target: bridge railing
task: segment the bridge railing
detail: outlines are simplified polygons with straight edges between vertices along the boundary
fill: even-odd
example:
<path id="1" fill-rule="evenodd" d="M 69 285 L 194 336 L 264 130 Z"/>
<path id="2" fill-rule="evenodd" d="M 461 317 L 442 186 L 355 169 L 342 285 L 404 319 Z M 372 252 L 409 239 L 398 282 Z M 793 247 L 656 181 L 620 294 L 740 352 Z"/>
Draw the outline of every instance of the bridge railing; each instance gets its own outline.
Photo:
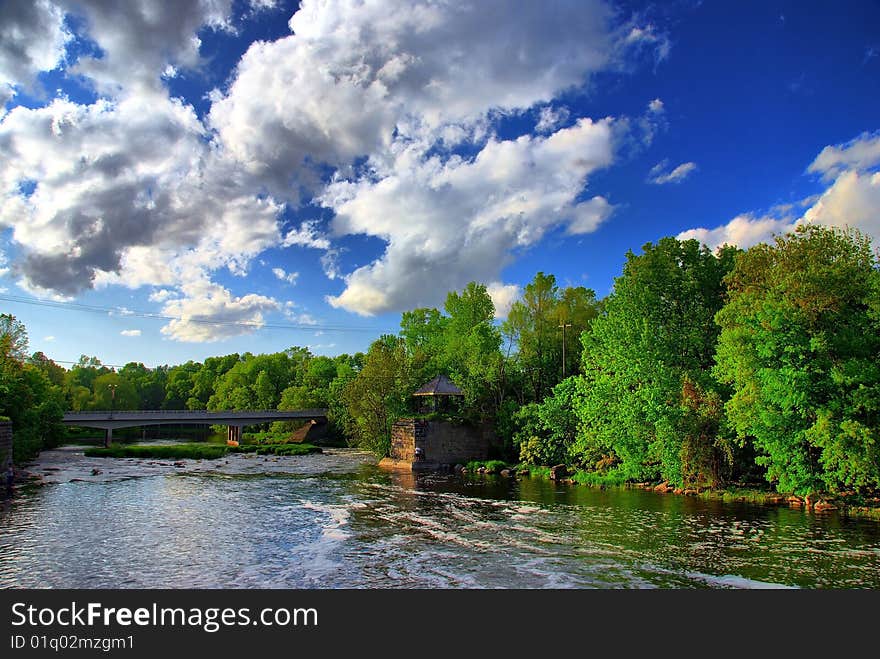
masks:
<path id="1" fill-rule="evenodd" d="M 116 417 L 141 417 L 145 418 L 158 416 L 203 418 L 207 419 L 218 418 L 246 418 L 258 416 L 272 416 L 283 417 L 287 415 L 294 415 L 306 417 L 311 416 L 326 416 L 328 409 L 314 408 L 315 409 L 293 410 L 288 411 L 282 410 L 172 410 L 111 410 L 69 411 L 64 414 L 64 418 L 102 418 L 111 416 Z"/>

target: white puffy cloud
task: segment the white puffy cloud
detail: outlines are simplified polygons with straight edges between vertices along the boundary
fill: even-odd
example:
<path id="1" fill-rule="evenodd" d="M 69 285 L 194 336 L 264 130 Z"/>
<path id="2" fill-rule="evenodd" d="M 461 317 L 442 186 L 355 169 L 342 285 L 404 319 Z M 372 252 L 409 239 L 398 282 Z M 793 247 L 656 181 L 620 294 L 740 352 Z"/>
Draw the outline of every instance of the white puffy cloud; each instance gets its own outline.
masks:
<path id="1" fill-rule="evenodd" d="M 876 244 L 880 244 L 880 171 L 869 171 L 880 166 L 880 136 L 866 133 L 844 144 L 826 146 L 808 168 L 807 172 L 820 174 L 830 185 L 820 195 L 807 198 L 801 206 L 809 206 L 800 217 L 792 213 L 794 206 L 779 207 L 782 215 L 759 215 L 745 214 L 736 217 L 727 224 L 712 229 L 700 228 L 679 233 L 679 239 L 696 238 L 713 248 L 726 243 L 746 248 L 757 243 L 770 241 L 773 235 L 789 232 L 801 223 L 812 223 L 843 228 L 854 228 L 873 238 Z"/>
<path id="2" fill-rule="evenodd" d="M 576 201 L 590 173 L 612 163 L 612 120 L 583 120 L 546 138 L 525 136 L 509 141 L 490 140 L 473 160 L 425 158 L 417 150 L 405 149 L 398 154 L 389 174 L 378 180 L 371 177 L 350 181 L 338 181 L 328 186 L 319 201 L 337 213 L 332 225 L 337 234 L 362 234 L 379 237 L 388 243 L 382 258 L 345 276 L 346 288 L 338 296 L 327 298 L 331 305 L 366 315 L 435 302 L 447 291 L 460 289 L 470 280 L 496 281 L 500 268 L 510 259 L 512 250 L 534 245 L 553 227 L 567 224 L 570 232 L 582 233 L 594 229 L 607 214 L 607 202 L 594 199 L 580 204 Z"/>
<path id="3" fill-rule="evenodd" d="M 131 329 L 127 330 L 121 330 L 120 335 L 127 337 L 139 337 L 142 333 L 140 329 Z"/>
<path id="4" fill-rule="evenodd" d="M 873 134 L 865 133 L 845 144 L 826 146 L 809 166 L 807 171 L 811 173 L 820 173 L 825 180 L 832 180 L 846 170 L 864 171 L 880 163 L 880 131 Z"/>
<path id="5" fill-rule="evenodd" d="M 669 164 L 667 159 L 665 159 L 650 169 L 648 177 L 648 182 L 658 185 L 681 182 L 697 169 L 696 163 L 692 162 L 686 162 L 681 164 L 670 170 L 668 168 Z"/>
<path id="6" fill-rule="evenodd" d="M 549 11 L 538 3 L 522 3 L 513 11 L 508 3 L 492 0 L 471 4 L 416 2 L 382 2 L 306 0 L 289 22 L 294 35 L 270 43 L 254 42 L 239 63 L 235 79 L 225 95 L 216 95 L 209 119 L 231 154 L 251 172 L 260 175 L 270 188 L 290 194 L 301 186 L 316 186 L 317 180 L 308 177 L 313 164 L 349 165 L 354 158 L 387 149 L 395 138 L 436 140 L 444 136 L 454 140 L 470 134 L 490 110 L 527 108 L 552 99 L 561 89 L 584 83 L 592 73 L 607 65 L 611 53 L 610 10 L 604 3 L 592 0 L 562 4 Z"/>
<path id="7" fill-rule="evenodd" d="M 863 173 L 851 170 L 841 174 L 829 189 L 824 192 L 817 202 L 806 211 L 800 221 L 833 226 L 855 228 L 872 237 L 876 245 L 880 245 L 880 172 L 872 173 Z"/>
<path id="8" fill-rule="evenodd" d="M 302 223 L 298 229 L 288 231 L 284 236 L 281 244 L 285 247 L 294 246 L 299 246 L 325 250 L 330 249 L 330 240 L 325 236 L 323 236 L 317 228 L 317 222 L 313 221 L 307 221 Z"/>
<path id="9" fill-rule="evenodd" d="M 60 98 L 40 109 L 15 108 L 0 123 L 0 225 L 13 228 L 13 240 L 25 249 L 21 269 L 25 284 L 70 295 L 96 284 L 170 285 L 199 276 L 202 271 L 224 265 L 237 274 L 245 272 L 250 258 L 280 239 L 276 216 L 281 208 L 270 199 L 256 199 L 245 181 L 236 181 L 236 173 L 206 144 L 204 129 L 190 108 L 162 93 L 141 93 L 113 101 L 103 100 L 85 107 Z M 31 183 L 33 192 L 25 193 L 22 186 Z"/>
<path id="10" fill-rule="evenodd" d="M 501 282 L 491 282 L 486 286 L 487 292 L 492 300 L 495 308 L 494 318 L 499 319 L 505 319 L 507 316 L 512 305 L 521 295 L 522 291 L 520 286 L 516 284 L 504 284 Z"/>
<path id="11" fill-rule="evenodd" d="M 12 97 L 12 85 L 30 86 L 38 72 L 54 70 L 63 62 L 66 46 L 72 36 L 65 26 L 63 10 L 48 0 L 23 1 L 9 1 L 0 3 L 0 108 Z"/>
<path id="12" fill-rule="evenodd" d="M 16 108 L 0 118 L 0 228 L 9 227 L 21 261 L 15 267 L 26 289 L 68 296 L 93 286 L 157 287 L 149 298 L 180 314 L 162 332 L 179 341 L 215 340 L 250 328 L 245 325 L 193 323 L 182 312 L 259 319 L 278 304 L 269 297 L 233 294 L 211 281 L 211 272 L 224 267 L 237 276 L 246 274 L 253 258 L 269 247 L 304 247 L 322 251 L 321 264 L 329 279 L 345 280 L 345 289 L 330 303 L 365 315 L 424 303 L 471 280 L 496 281 L 504 264 L 556 227 L 575 235 L 594 231 L 614 210 L 603 196 L 583 196 L 588 174 L 612 163 L 613 122 L 582 119 L 564 130 L 568 112 L 551 104 L 562 90 L 587 83 L 593 73 L 614 65 L 616 39 L 662 47 L 664 37 L 649 25 L 633 40 L 611 27 L 618 18 L 602 0 L 562 3 L 550 11 L 538 3 L 524 3 L 514 11 L 500 0 L 469 4 L 306 0 L 290 21 L 291 35 L 270 43 L 254 42 L 240 61 L 228 85 L 210 94 L 211 110 L 203 122 L 186 103 L 169 97 L 163 81 L 200 66 L 199 29 L 230 30 L 231 0 L 132 0 L 58 0 L 38 3 L 53 30 L 35 40 L 45 54 L 14 75 L 25 76 L 60 62 L 69 36 L 64 30 L 63 10 L 84 18 L 83 34 L 97 43 L 101 57 L 82 56 L 73 70 L 89 79 L 104 96 L 93 105 L 78 105 L 61 97 L 38 109 Z M 380 259 L 345 275 L 334 240 L 349 233 L 379 237 L 388 244 Z M 500 113 L 537 112 L 542 136 L 500 141 L 491 133 L 492 118 Z M 303 197 L 337 212 L 328 234 L 316 220 L 289 227 L 278 222 L 285 203 L 296 204 Z M 656 127 L 663 104 L 657 99 L 648 106 Z M 276 6 L 271 0 L 251 0 L 252 12 Z M 479 155 L 469 160 L 453 154 L 458 144 Z M 337 169 L 328 186 L 326 165 Z"/>
<path id="13" fill-rule="evenodd" d="M 757 216 L 750 214 L 742 214 L 734 218 L 728 223 L 712 229 L 704 228 L 691 229 L 680 233 L 677 237 L 681 240 L 695 239 L 713 249 L 725 245 L 735 245 L 744 249 L 759 243 L 768 241 L 775 234 L 783 233 L 789 230 L 793 225 L 792 219 L 784 217 L 780 218 L 764 215 Z"/>
<path id="14" fill-rule="evenodd" d="M 161 76 L 168 66 L 194 68 L 200 66 L 198 31 L 205 26 L 215 29 L 232 29 L 229 22 L 232 0 L 129 0 L 125 2 L 114 0 L 58 0 L 65 10 L 84 19 L 86 33 L 102 50 L 102 58 L 81 58 L 75 70 L 90 78 L 102 92 L 114 94 L 123 88 L 159 88 Z"/>
<path id="15" fill-rule="evenodd" d="M 161 329 L 162 334 L 177 341 L 188 342 L 202 342 L 215 341 L 254 332 L 265 324 L 263 313 L 280 309 L 281 305 L 272 298 L 254 294 L 234 297 L 227 288 L 205 280 L 185 284 L 181 287 L 183 297 L 167 301 L 162 310 L 163 315 L 175 317 Z"/>
<path id="16" fill-rule="evenodd" d="M 597 196 L 584 202 L 577 204 L 573 209 L 572 218 L 567 227 L 567 233 L 574 235 L 586 234 L 595 231 L 612 213 L 614 208 L 603 196 Z"/>

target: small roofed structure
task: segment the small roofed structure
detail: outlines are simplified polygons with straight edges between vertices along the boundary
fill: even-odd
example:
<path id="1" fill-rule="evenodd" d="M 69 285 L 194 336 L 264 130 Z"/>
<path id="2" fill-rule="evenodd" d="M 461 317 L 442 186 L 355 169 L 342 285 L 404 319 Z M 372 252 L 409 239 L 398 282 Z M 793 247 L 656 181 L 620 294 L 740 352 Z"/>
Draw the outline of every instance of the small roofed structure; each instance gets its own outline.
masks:
<path id="1" fill-rule="evenodd" d="M 446 376 L 441 374 L 437 376 L 413 393 L 413 396 L 420 397 L 422 410 L 426 407 L 427 400 L 431 400 L 431 406 L 434 411 L 438 411 L 438 399 L 440 409 L 448 409 L 450 405 L 450 400 L 454 398 L 460 399 L 464 398 L 464 394 L 461 389 Z"/>

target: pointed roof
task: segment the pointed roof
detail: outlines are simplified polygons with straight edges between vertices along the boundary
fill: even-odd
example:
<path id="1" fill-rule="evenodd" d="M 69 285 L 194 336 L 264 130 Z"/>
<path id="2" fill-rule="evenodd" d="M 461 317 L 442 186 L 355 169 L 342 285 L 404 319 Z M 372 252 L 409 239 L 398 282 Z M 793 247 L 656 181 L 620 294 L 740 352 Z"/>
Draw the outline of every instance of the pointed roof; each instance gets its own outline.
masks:
<path id="1" fill-rule="evenodd" d="M 453 383 L 446 375 L 438 375 L 429 382 L 416 391 L 413 395 L 416 396 L 465 396 L 460 388 Z"/>

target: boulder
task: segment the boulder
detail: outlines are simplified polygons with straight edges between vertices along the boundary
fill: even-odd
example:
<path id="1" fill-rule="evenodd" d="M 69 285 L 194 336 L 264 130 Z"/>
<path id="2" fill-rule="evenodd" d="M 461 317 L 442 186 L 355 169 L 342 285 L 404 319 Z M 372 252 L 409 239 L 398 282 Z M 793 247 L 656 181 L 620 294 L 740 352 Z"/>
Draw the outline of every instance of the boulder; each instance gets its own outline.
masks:
<path id="1" fill-rule="evenodd" d="M 512 473 L 510 469 L 503 469 L 499 472 L 501 476 L 506 478 L 511 477 Z"/>
<path id="2" fill-rule="evenodd" d="M 837 510 L 837 506 L 830 502 L 826 500 L 818 500 L 813 506 L 813 509 L 816 511 Z"/>
<path id="3" fill-rule="evenodd" d="M 560 464 L 551 467 L 550 474 L 550 480 L 561 480 L 565 478 L 568 474 L 567 468 L 564 464 Z"/>
<path id="4" fill-rule="evenodd" d="M 789 496 L 786 500 L 789 505 L 794 506 L 800 506 L 804 505 L 804 501 L 799 498 L 800 497 L 794 496 Z"/>

